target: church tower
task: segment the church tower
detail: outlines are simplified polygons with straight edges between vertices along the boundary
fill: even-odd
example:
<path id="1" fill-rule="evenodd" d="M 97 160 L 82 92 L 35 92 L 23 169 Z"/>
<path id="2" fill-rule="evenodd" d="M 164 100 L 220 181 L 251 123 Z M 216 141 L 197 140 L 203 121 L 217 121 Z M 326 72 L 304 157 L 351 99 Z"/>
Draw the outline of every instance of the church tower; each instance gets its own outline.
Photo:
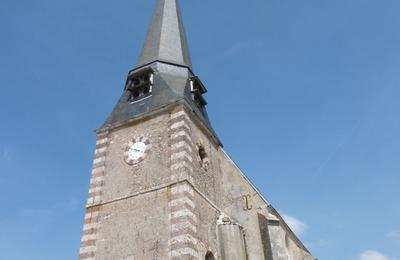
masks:
<path id="1" fill-rule="evenodd" d="M 157 0 L 156 8 L 142 53 L 136 68 L 129 72 L 121 98 L 102 127 L 97 130 L 97 138 L 79 257 L 82 260 L 135 260 L 198 259 L 247 260 L 282 259 L 293 260 L 314 259 L 277 212 L 257 190 L 224 151 L 223 147 L 208 118 L 206 108 L 207 103 L 204 97 L 207 89 L 193 71 L 183 22 L 179 8 L 178 0 Z"/>

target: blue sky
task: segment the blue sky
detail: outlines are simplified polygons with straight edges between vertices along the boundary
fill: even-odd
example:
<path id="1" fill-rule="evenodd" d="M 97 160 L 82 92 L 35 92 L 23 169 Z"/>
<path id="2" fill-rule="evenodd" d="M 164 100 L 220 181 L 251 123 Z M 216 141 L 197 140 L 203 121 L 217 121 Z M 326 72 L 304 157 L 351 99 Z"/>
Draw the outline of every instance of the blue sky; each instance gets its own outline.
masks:
<path id="1" fill-rule="evenodd" d="M 400 101 L 400 21 L 398 0 L 253 0 L 249 1 L 203 0 L 181 2 L 195 71 L 210 90 L 207 96 L 210 118 L 227 151 L 275 207 L 286 215 L 289 222 L 314 254 L 323 260 L 400 260 L 400 158 Z M 0 148 L 0 259 L 26 260 L 73 259 L 77 257 L 95 138 L 93 130 L 101 125 L 122 92 L 128 69 L 134 67 L 144 40 L 154 1 L 142 0 L 122 0 L 113 2 L 102 0 L 1 0 L 0 5 L 0 75 L 1 79 L 0 112 L 1 123 Z"/>

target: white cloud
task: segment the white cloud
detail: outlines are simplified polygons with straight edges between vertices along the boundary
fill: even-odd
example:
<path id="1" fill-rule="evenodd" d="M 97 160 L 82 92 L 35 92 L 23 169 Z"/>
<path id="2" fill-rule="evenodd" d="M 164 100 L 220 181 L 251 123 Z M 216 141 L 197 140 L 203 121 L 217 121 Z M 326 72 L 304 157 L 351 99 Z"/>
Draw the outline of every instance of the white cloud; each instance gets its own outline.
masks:
<path id="1" fill-rule="evenodd" d="M 369 250 L 360 254 L 359 259 L 360 260 L 389 260 L 389 257 L 386 256 L 379 252 L 371 250 Z"/>
<path id="2" fill-rule="evenodd" d="M 285 221 L 292 230 L 296 235 L 301 236 L 305 233 L 308 228 L 308 226 L 304 223 L 298 219 L 292 216 L 286 215 L 287 214 L 282 214 L 282 216 Z"/>

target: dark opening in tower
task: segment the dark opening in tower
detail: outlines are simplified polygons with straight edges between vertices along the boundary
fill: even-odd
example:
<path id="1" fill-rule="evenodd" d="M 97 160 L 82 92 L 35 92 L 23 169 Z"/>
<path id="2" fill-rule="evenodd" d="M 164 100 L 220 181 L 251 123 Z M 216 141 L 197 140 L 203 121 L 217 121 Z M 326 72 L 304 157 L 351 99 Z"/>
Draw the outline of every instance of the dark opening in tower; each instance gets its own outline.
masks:
<path id="1" fill-rule="evenodd" d="M 207 90 L 198 77 L 195 76 L 190 79 L 190 84 L 192 96 L 192 98 L 194 102 L 204 116 L 205 110 L 205 106 L 207 105 L 207 101 L 204 99 L 203 94 L 207 92 Z"/>
<path id="2" fill-rule="evenodd" d="M 127 90 L 130 92 L 129 99 L 128 97 L 130 103 L 136 102 L 147 97 L 151 96 L 152 92 L 153 82 L 153 70 L 151 69 L 145 69 L 147 70 L 137 72 L 128 78 L 127 86 Z"/>
<path id="3" fill-rule="evenodd" d="M 215 260 L 215 259 L 214 255 L 210 252 L 207 252 L 206 257 L 205 255 L 205 260 Z"/>

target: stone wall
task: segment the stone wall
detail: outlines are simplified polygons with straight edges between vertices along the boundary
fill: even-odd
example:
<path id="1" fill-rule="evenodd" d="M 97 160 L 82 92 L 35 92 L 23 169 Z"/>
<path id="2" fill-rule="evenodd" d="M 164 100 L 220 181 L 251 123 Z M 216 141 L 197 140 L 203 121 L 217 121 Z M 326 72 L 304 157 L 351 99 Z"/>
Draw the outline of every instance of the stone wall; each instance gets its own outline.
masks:
<path id="1" fill-rule="evenodd" d="M 119 259 L 124 260 L 155 259 L 168 259 L 169 255 L 169 248 L 167 242 L 169 235 L 169 229 L 170 223 L 169 216 L 168 197 L 169 191 L 167 187 L 159 190 L 153 191 L 143 194 L 139 194 L 135 196 L 102 206 L 101 216 L 101 225 L 99 229 L 97 245 L 96 260 L 102 260 Z"/>
<path id="2" fill-rule="evenodd" d="M 80 255 L 80 259 L 121 259 L 125 260 L 170 259 L 203 259 L 207 253 L 212 253 L 216 259 L 231 260 L 255 260 L 274 259 L 303 260 L 309 253 L 286 225 L 281 217 L 261 195 L 219 145 L 215 138 L 183 104 L 161 110 L 157 113 L 113 129 L 109 128 L 99 131 L 96 148 Z M 147 143 L 145 159 L 138 164 L 130 165 L 126 162 L 124 157 L 129 141 L 139 138 Z M 228 250 L 231 242 L 234 249 Z"/>
<path id="3" fill-rule="evenodd" d="M 103 190 L 103 201 L 107 201 L 130 194 L 171 182 L 168 167 L 169 160 L 168 149 L 168 129 L 167 124 L 169 119 L 168 115 L 162 114 L 141 122 L 140 121 L 122 128 L 111 130 L 109 136 L 109 145 L 105 162 L 105 184 Z M 125 162 L 124 156 L 128 143 L 133 139 L 138 139 L 142 138 L 148 142 L 145 157 L 143 161 L 135 165 L 130 165 Z"/>

